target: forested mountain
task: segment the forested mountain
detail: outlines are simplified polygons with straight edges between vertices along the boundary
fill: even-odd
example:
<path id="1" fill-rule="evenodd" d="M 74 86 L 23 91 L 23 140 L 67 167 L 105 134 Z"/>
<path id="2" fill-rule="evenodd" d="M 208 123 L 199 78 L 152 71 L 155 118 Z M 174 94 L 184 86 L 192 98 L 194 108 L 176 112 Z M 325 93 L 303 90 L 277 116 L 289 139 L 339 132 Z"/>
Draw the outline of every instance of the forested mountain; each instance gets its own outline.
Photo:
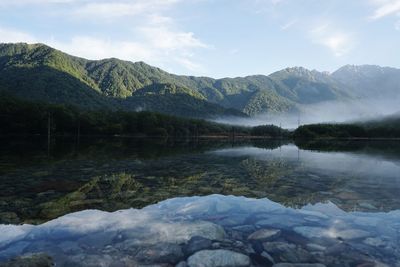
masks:
<path id="1" fill-rule="evenodd" d="M 267 112 L 274 113 L 297 111 L 301 106 L 328 101 L 368 97 L 374 94 L 386 95 L 399 91 L 400 77 L 400 70 L 373 66 L 345 66 L 332 74 L 308 70 L 302 67 L 288 68 L 269 75 L 256 75 L 244 77 L 216 79 L 205 77 L 182 76 L 171 74 L 142 62 L 134 63 L 117 59 L 90 60 L 74 57 L 42 44 L 19 44 L 0 44 L 0 89 L 22 98 L 60 104 L 69 104 L 88 109 L 104 109 L 133 111 L 146 110 L 182 116 L 195 117 L 239 116 L 254 115 Z"/>
<path id="2" fill-rule="evenodd" d="M 91 61 L 71 56 L 41 44 L 30 45 L 26 44 L 1 44 L 0 49 L 0 89 L 18 97 L 29 100 L 58 104 L 68 104 L 91 110 L 104 109 L 132 111 L 156 111 L 179 116 L 206 118 L 216 116 L 247 116 L 238 110 L 226 108 L 206 100 L 204 96 L 195 90 L 176 84 L 173 79 L 164 78 L 172 75 L 141 62 L 137 63 L 126 62 L 116 59 L 110 59 L 98 61 Z"/>

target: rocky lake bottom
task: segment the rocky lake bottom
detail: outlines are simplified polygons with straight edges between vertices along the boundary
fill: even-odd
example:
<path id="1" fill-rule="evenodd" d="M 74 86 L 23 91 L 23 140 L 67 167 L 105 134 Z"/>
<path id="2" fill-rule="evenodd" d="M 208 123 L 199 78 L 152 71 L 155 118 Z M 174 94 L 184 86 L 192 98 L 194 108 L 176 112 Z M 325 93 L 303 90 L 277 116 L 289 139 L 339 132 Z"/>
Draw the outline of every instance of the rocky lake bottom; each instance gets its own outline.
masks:
<path id="1" fill-rule="evenodd" d="M 400 211 L 384 213 L 344 212 L 331 202 L 305 206 L 300 209 L 287 208 L 269 200 L 217 195 L 200 197 L 175 198 L 141 209 L 128 209 L 110 213 L 97 210 L 88 210 L 69 214 L 41 225 L 1 225 L 0 231 L 7 234 L 0 237 L 1 258 L 11 258 L 28 253 L 44 253 L 59 266 L 301 266 L 400 266 Z"/>
<path id="2" fill-rule="evenodd" d="M 233 144 L 227 143 L 186 144 L 178 146 L 156 146 L 154 150 L 118 142 L 108 150 L 98 151 L 98 145 L 77 153 L 58 152 L 51 156 L 34 153 L 33 161 L 10 159 L 5 152 L 0 157 L 0 177 L 2 181 L 0 201 L 0 266 L 191 266 L 195 267 L 262 266 L 289 267 L 358 266 L 400 266 L 400 155 L 397 144 L 326 144 L 322 146 L 315 144 L 294 144 L 278 142 Z M 155 150 L 155 155 L 142 153 Z M 121 151 L 121 147 L 132 149 Z"/>

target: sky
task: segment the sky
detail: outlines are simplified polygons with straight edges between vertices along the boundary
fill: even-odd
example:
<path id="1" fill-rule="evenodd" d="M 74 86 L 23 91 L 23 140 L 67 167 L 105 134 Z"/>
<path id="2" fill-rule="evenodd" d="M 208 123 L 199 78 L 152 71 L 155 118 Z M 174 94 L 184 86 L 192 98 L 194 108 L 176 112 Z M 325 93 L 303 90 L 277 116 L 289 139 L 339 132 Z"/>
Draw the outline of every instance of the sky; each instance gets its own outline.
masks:
<path id="1" fill-rule="evenodd" d="M 283 68 L 297 66 L 331 72 L 346 64 L 374 64 L 384 66 L 400 67 L 400 0 L 0 0 L 0 42 L 11 42 L 44 43 L 70 54 L 90 59 L 98 59 L 114 57 L 130 61 L 142 61 L 161 68 L 172 73 L 220 78 L 272 73 Z"/>

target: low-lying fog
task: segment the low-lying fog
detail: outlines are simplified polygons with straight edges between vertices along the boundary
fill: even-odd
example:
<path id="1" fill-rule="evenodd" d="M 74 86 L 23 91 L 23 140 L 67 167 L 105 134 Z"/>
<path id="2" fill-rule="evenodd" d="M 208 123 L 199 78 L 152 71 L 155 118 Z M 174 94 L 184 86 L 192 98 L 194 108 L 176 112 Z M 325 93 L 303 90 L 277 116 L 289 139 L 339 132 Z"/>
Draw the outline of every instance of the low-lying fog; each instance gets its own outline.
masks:
<path id="1" fill-rule="evenodd" d="M 388 99 L 388 98 L 367 99 L 347 101 L 337 101 L 323 102 L 316 104 L 298 106 L 299 112 L 284 114 L 279 114 L 267 113 L 254 116 L 249 118 L 229 117 L 222 117 L 212 120 L 219 123 L 246 126 L 251 126 L 272 124 L 289 129 L 295 129 L 300 125 L 318 123 L 336 123 L 360 121 L 364 121 L 374 119 L 385 116 L 392 115 L 399 112 L 400 108 L 400 96 Z"/>

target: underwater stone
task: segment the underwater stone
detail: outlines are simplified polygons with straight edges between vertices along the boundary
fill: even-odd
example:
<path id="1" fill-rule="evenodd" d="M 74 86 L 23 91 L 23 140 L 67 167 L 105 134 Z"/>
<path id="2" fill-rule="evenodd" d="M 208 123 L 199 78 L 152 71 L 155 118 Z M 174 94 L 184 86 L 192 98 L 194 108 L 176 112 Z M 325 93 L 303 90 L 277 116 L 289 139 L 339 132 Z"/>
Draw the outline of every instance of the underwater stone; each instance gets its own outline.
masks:
<path id="1" fill-rule="evenodd" d="M 193 255 L 189 257 L 188 262 L 188 267 L 229 267 L 233 266 L 238 267 L 245 267 L 250 265 L 250 258 L 246 255 L 228 250 L 219 249 L 217 250 L 204 250 L 197 252 Z"/>
<path id="2" fill-rule="evenodd" d="M 248 236 L 248 239 L 251 240 L 269 240 L 277 238 L 281 233 L 282 232 L 278 229 L 261 229 L 257 231 Z"/>
<path id="3" fill-rule="evenodd" d="M 0 265 L 3 267 L 47 267 L 54 266 L 54 264 L 51 257 L 43 253 L 36 253 L 34 254 L 28 254 L 17 257 L 3 264 Z"/>
<path id="4" fill-rule="evenodd" d="M 208 249 L 209 248 L 212 246 L 212 243 L 210 239 L 204 238 L 199 236 L 195 236 L 190 239 L 184 250 L 186 255 L 191 255 L 196 252 L 200 250 Z"/>
<path id="5" fill-rule="evenodd" d="M 168 263 L 175 264 L 179 262 L 179 261 L 183 259 L 184 255 L 180 246 L 176 244 L 161 243 L 150 247 L 142 248 L 138 252 L 135 257 L 138 261 L 146 263 Z"/>

